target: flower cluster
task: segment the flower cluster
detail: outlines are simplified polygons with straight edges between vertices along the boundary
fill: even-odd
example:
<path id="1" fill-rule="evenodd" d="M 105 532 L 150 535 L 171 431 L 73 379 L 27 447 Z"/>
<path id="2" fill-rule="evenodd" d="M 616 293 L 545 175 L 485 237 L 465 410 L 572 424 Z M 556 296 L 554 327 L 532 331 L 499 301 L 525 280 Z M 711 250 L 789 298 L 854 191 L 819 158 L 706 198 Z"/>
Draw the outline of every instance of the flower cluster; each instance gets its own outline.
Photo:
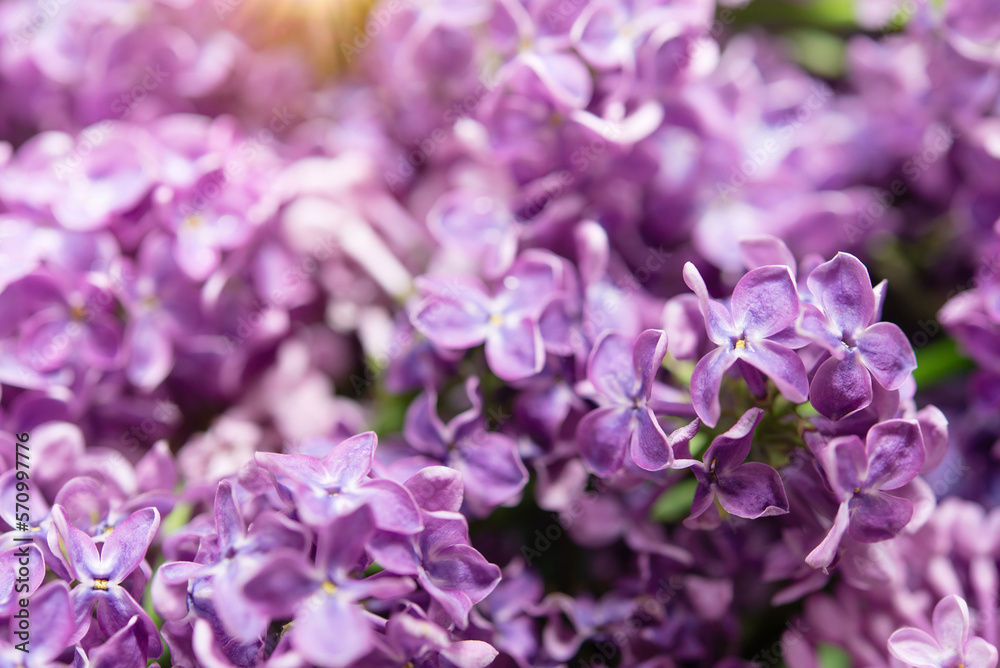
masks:
<path id="1" fill-rule="evenodd" d="M 0 4 L 0 666 L 367 668 L 865 666 L 996 668 L 1000 626 L 1000 250 L 997 201 L 998 32 L 987 1 L 857 4 L 837 25 L 857 25 L 857 36 L 824 32 L 833 9 L 803 2 L 793 15 L 819 21 L 772 40 L 766 2 L 485 0 L 296 3 L 81 0 Z M 814 52 L 843 53 L 843 71 Z M 947 331 L 973 361 L 963 361 L 942 335 Z"/>

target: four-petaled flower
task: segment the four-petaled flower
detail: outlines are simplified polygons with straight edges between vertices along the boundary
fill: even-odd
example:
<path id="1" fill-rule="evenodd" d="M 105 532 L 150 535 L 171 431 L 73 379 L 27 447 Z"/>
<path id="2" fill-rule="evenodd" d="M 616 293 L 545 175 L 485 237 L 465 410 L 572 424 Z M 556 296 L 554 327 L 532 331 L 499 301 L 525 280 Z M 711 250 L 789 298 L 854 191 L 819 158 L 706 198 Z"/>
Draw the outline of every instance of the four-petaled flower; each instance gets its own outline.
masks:
<path id="1" fill-rule="evenodd" d="M 942 599 L 935 607 L 932 617 L 933 635 L 917 628 L 905 627 L 897 630 L 889 637 L 888 646 L 890 653 L 901 661 L 916 668 L 995 668 L 998 663 L 998 650 L 982 638 L 970 635 L 971 627 L 969 611 L 965 600 L 953 594 Z"/>
<path id="2" fill-rule="evenodd" d="M 78 641 L 90 628 L 96 603 L 96 621 L 100 632 L 109 637 L 127 625 L 136 614 L 148 631 L 148 656 L 157 658 L 163 650 L 160 636 L 155 624 L 122 583 L 139 568 L 160 524 L 159 512 L 154 508 L 146 508 L 132 513 L 108 535 L 99 551 L 94 539 L 71 524 L 63 507 L 57 504 L 51 509 L 55 532 L 49 534 L 50 546 L 56 554 L 61 553 L 60 544 L 65 551 L 67 567 L 72 577 L 80 583 L 71 591 L 77 629 L 74 638 Z"/>
<path id="3" fill-rule="evenodd" d="M 589 467 L 600 476 L 611 476 L 623 467 L 627 451 L 639 467 L 653 471 L 669 467 L 674 458 L 672 447 L 691 438 L 698 427 L 697 421 L 666 436 L 648 403 L 653 393 L 655 376 L 666 353 L 667 341 L 665 333 L 659 330 L 646 330 L 633 342 L 623 335 L 613 332 L 603 335 L 596 343 L 588 361 L 587 376 L 602 406 L 590 412 L 581 419 L 576 432 L 581 455 Z"/>
<path id="4" fill-rule="evenodd" d="M 274 475 L 278 489 L 291 505 L 296 505 L 299 514 L 306 523 L 316 526 L 324 526 L 338 517 L 349 514 L 362 505 L 369 504 L 372 508 L 377 526 L 384 530 L 410 534 L 419 532 L 422 528 L 417 508 L 411 495 L 400 485 L 390 480 L 367 478 L 372 466 L 377 440 L 375 432 L 366 432 L 347 439 L 333 447 L 323 460 L 308 455 L 267 453 L 259 452 L 255 455 L 257 464 Z"/>
<path id="5" fill-rule="evenodd" d="M 709 338 L 719 347 L 703 357 L 695 367 L 691 380 L 691 398 L 697 414 L 706 425 L 714 428 L 721 414 L 719 395 L 723 374 L 736 363 L 753 390 L 758 393 L 763 387 L 759 373 L 769 377 L 785 397 L 798 404 L 807 400 L 808 382 L 803 362 L 793 349 L 806 344 L 794 331 L 794 324 L 799 314 L 800 302 L 790 271 L 786 266 L 772 265 L 753 269 L 740 279 L 733 290 L 730 310 L 710 298 L 704 280 L 691 262 L 685 264 L 683 271 L 684 280 L 698 298 Z"/>
<path id="6" fill-rule="evenodd" d="M 855 435 L 833 438 L 818 454 L 831 487 L 840 504 L 835 520 L 826 537 L 806 558 L 807 563 L 815 568 L 825 568 L 832 562 L 845 531 L 855 540 L 867 543 L 883 541 L 896 536 L 910 520 L 913 514 L 912 501 L 886 493 L 906 485 L 918 475 L 924 460 L 924 447 L 919 425 L 915 420 L 893 419 L 878 423 L 869 430 L 865 442 Z"/>
<path id="7" fill-rule="evenodd" d="M 902 330 L 893 323 L 877 322 L 879 306 L 867 269 L 855 256 L 839 252 L 834 259 L 815 268 L 807 279 L 807 285 L 819 307 L 811 304 L 804 305 L 797 327 L 799 332 L 824 348 L 830 354 L 815 370 L 810 389 L 810 401 L 814 408 L 828 418 L 838 420 L 868 406 L 873 400 L 872 377 L 886 390 L 897 390 L 917 366 L 914 352 Z"/>
<path id="8" fill-rule="evenodd" d="M 290 631 L 293 645 L 300 654 L 310 662 L 326 668 L 348 667 L 372 650 L 376 641 L 372 617 L 358 602 L 368 598 L 393 600 L 407 594 L 416 587 L 409 577 L 388 577 L 380 573 L 359 580 L 355 575 L 365 564 L 365 546 L 376 531 L 374 516 L 369 506 L 361 506 L 349 514 L 337 518 L 318 538 L 316 562 L 311 564 L 300 551 L 280 549 L 268 557 L 242 589 L 248 600 L 265 610 L 271 619 L 295 618 Z"/>
<path id="9" fill-rule="evenodd" d="M 413 326 L 441 348 L 461 350 L 484 344 L 486 358 L 492 372 L 504 380 L 516 380 L 536 375 L 544 367 L 545 351 L 539 321 L 543 309 L 562 287 L 562 263 L 546 252 L 523 252 L 492 297 L 483 282 L 473 277 L 421 277 L 416 284 L 425 297 L 415 305 L 411 315 Z"/>
<path id="10" fill-rule="evenodd" d="M 753 433 L 765 413 L 761 408 L 750 408 L 731 429 L 715 438 L 705 453 L 701 462 L 694 460 L 676 460 L 674 468 L 691 468 L 699 483 L 692 504 L 691 516 L 684 523 L 690 527 L 711 528 L 719 525 L 720 517 L 714 503 L 716 497 L 728 513 L 742 518 L 754 519 L 788 513 L 789 506 L 783 484 L 777 471 L 766 464 L 758 462 L 745 462 L 750 452 Z"/>

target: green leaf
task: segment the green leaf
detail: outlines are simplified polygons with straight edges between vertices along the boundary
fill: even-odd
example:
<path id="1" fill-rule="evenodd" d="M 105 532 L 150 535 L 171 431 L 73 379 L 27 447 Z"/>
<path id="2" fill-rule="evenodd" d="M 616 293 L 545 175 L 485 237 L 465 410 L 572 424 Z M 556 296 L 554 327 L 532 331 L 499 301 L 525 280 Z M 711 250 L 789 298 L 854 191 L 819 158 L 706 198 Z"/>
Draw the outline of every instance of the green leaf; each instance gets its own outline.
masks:
<path id="1" fill-rule="evenodd" d="M 656 522 L 669 523 L 675 523 L 681 521 L 690 513 L 692 501 L 698 484 L 695 478 L 686 478 L 661 494 L 654 504 L 651 510 L 651 519 Z"/>
<path id="2" fill-rule="evenodd" d="M 689 442 L 689 451 L 693 458 L 697 458 L 701 456 L 703 452 L 707 449 L 710 444 L 710 439 L 709 434 L 703 431 L 699 431 L 695 435 Z"/>
<path id="3" fill-rule="evenodd" d="M 177 532 L 187 524 L 190 519 L 194 506 L 190 503 L 178 503 L 167 517 L 163 521 L 161 528 L 163 537 L 167 537 Z"/>
<path id="4" fill-rule="evenodd" d="M 375 409 L 375 420 L 374 431 L 381 436 L 390 434 L 401 433 L 403 426 L 406 412 L 411 402 L 413 394 L 395 395 L 381 392 L 377 399 Z"/>
<path id="5" fill-rule="evenodd" d="M 844 74 L 846 57 L 846 46 L 842 39 L 826 31 L 813 29 L 793 29 L 784 34 L 787 39 L 794 57 L 803 67 L 813 74 L 830 79 L 839 78 Z"/>
<path id="6" fill-rule="evenodd" d="M 817 657 L 822 668 L 851 668 L 852 662 L 848 653 L 842 648 L 836 645 L 825 643 L 820 643 L 817 649 Z"/>
<path id="7" fill-rule="evenodd" d="M 736 11 L 734 23 L 738 26 L 757 25 L 763 24 L 775 26 L 806 27 L 834 29 L 857 28 L 855 9 L 855 0 L 818 0 L 806 3 L 789 0 L 757 0 Z M 719 12 L 720 19 L 725 23 L 726 16 L 722 13 L 730 10 L 724 9 Z"/>
<path id="8" fill-rule="evenodd" d="M 918 387 L 924 389 L 938 385 L 951 378 L 967 373 L 975 368 L 974 363 L 965 357 L 959 352 L 956 342 L 949 338 L 942 338 L 916 350 L 916 354 L 918 366 L 913 375 Z"/>
<path id="9" fill-rule="evenodd" d="M 810 402 L 798 405 L 796 408 L 796 413 L 802 418 L 806 418 L 806 419 L 819 416 L 819 412 L 814 408 Z"/>

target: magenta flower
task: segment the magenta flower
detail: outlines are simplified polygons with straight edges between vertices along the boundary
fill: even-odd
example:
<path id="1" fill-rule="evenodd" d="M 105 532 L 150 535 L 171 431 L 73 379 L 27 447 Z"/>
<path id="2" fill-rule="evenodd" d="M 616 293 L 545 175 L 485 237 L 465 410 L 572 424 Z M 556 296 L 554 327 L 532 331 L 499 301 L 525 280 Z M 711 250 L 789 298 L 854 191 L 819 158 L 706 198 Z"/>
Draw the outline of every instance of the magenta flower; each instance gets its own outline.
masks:
<path id="1" fill-rule="evenodd" d="M 587 376 L 602 406 L 590 412 L 580 421 L 576 433 L 582 458 L 596 474 L 608 477 L 624 467 L 626 451 L 640 468 L 652 471 L 667 468 L 673 461 L 673 447 L 682 441 L 689 440 L 697 429 L 697 423 L 675 431 L 668 437 L 659 424 L 649 404 L 653 392 L 655 375 L 665 357 L 667 342 L 665 333 L 659 330 L 646 330 L 633 342 L 623 335 L 613 332 L 605 333 L 595 344 L 587 364 Z"/>
<path id="2" fill-rule="evenodd" d="M 308 661 L 326 668 L 348 667 L 375 648 L 375 631 L 372 619 L 358 603 L 365 599 L 395 599 L 412 591 L 415 586 L 412 579 L 405 577 L 387 577 L 384 573 L 357 580 L 355 574 L 365 559 L 365 547 L 377 530 L 370 507 L 362 506 L 351 513 L 338 518 L 319 536 L 316 563 L 312 565 L 300 551 L 277 550 L 270 555 L 244 587 L 245 598 L 267 611 L 271 619 L 295 618 L 290 633 L 294 647 Z"/>
<path id="3" fill-rule="evenodd" d="M 485 343 L 486 358 L 491 370 L 503 380 L 516 380 L 537 374 L 544 366 L 545 350 L 538 321 L 545 306 L 561 285 L 561 263 L 549 254 L 535 251 L 522 254 L 492 296 L 482 281 L 474 277 L 422 277 L 416 282 L 424 297 L 413 309 L 411 317 L 414 327 L 442 348 L 464 350 Z"/>
<path id="4" fill-rule="evenodd" d="M 838 420 L 868 406 L 872 401 L 872 377 L 886 390 L 897 390 L 916 367 L 915 355 L 905 335 L 896 324 L 877 321 L 878 301 L 867 270 L 856 257 L 840 252 L 834 259 L 819 266 L 808 276 L 807 284 L 819 307 L 808 305 L 804 307 L 798 326 L 799 332 L 825 348 L 830 356 L 818 366 L 813 377 L 810 390 L 810 401 L 817 411 L 831 419 Z"/>
<path id="5" fill-rule="evenodd" d="M 425 528 L 418 538 L 386 533 L 376 534 L 371 543 L 370 552 L 375 561 L 391 572 L 402 575 L 412 575 L 444 613 L 460 628 L 466 628 L 473 605 L 484 599 L 497 585 L 501 576 L 500 568 L 489 562 L 470 544 L 467 521 L 464 516 L 452 510 L 424 511 L 422 515 Z"/>
<path id="6" fill-rule="evenodd" d="M 696 267 L 689 262 L 684 265 L 683 273 L 685 282 L 698 297 L 709 337 L 718 347 L 700 360 L 694 370 L 691 380 L 692 402 L 698 415 L 707 426 L 715 427 L 721 414 L 719 394 L 723 374 L 736 363 L 753 389 L 763 389 L 758 372 L 773 380 L 779 391 L 792 402 L 801 403 L 807 400 L 808 382 L 802 361 L 792 348 L 803 344 L 791 329 L 799 313 L 799 299 L 789 268 L 779 265 L 759 267 L 748 272 L 734 287 L 730 310 L 710 298 L 705 283 Z"/>
<path id="7" fill-rule="evenodd" d="M 896 630 L 888 639 L 888 649 L 895 658 L 915 668 L 995 668 L 998 663 L 998 650 L 981 637 L 972 636 L 969 611 L 965 600 L 953 594 L 944 598 L 935 606 L 932 617 L 933 635 L 917 628 L 906 627 Z"/>
<path id="8" fill-rule="evenodd" d="M 64 548 L 70 575 L 80 583 L 71 592 L 78 630 L 74 637 L 78 639 L 91 627 L 91 616 L 96 604 L 98 630 L 110 637 L 127 625 L 136 614 L 148 630 L 148 656 L 157 657 L 162 651 L 162 644 L 156 626 L 122 582 L 139 568 L 160 524 L 159 512 L 153 507 L 134 512 L 114 529 L 104 541 L 100 553 L 93 538 L 70 524 L 63 506 L 56 505 L 51 512 L 56 531 L 49 537 L 57 536 L 59 544 L 52 549 L 55 553 Z"/>
<path id="9" fill-rule="evenodd" d="M 485 517 L 493 508 L 514 498 L 528 482 L 528 473 L 519 455 L 516 442 L 505 434 L 486 432 L 482 417 L 482 400 L 479 395 L 477 379 L 471 379 L 466 385 L 467 394 L 473 406 L 444 424 L 436 413 L 437 395 L 432 389 L 414 399 L 407 411 L 403 434 L 414 449 L 459 471 L 466 485 L 466 499 L 474 513 Z"/>
<path id="10" fill-rule="evenodd" d="M 162 594 L 156 597 L 158 613 L 169 619 L 184 617 L 187 613 L 186 600 L 170 601 L 169 596 L 175 592 L 159 586 L 176 587 L 183 584 L 183 593 L 176 592 L 186 599 L 189 579 L 211 578 L 211 599 L 219 619 L 233 637 L 248 643 L 259 639 L 266 627 L 266 617 L 248 603 L 241 590 L 248 574 L 266 554 L 275 550 L 304 553 L 308 543 L 304 527 L 273 511 L 267 511 L 257 516 L 249 530 L 235 501 L 232 485 L 229 481 L 222 481 L 218 486 L 215 499 L 214 514 L 217 540 L 205 539 L 201 542 L 200 556 L 215 563 L 202 563 L 179 561 L 169 562 L 160 568 L 154 581 L 154 591 Z"/>
<path id="11" fill-rule="evenodd" d="M 886 493 L 903 487 L 919 474 L 924 461 L 924 447 L 919 425 L 913 420 L 892 419 L 877 424 L 869 430 L 865 442 L 855 435 L 833 438 L 818 455 L 839 505 L 832 528 L 824 539 L 806 558 L 806 562 L 815 568 L 823 568 L 831 564 L 845 531 L 856 541 L 868 543 L 883 541 L 898 535 L 913 516 L 913 505 L 910 500 Z"/>
<path id="12" fill-rule="evenodd" d="M 790 509 L 781 478 L 775 469 L 763 463 L 745 461 L 750 452 L 754 430 L 764 416 L 764 410 L 751 407 L 731 429 L 715 438 L 705 453 L 701 462 L 694 460 L 679 460 L 674 464 L 675 468 L 691 468 L 699 483 L 692 504 L 691 516 L 684 522 L 687 526 L 710 528 L 718 525 L 720 519 L 714 504 L 716 497 L 727 512 L 738 517 L 749 519 L 785 514 Z M 712 514 L 704 516 L 711 508 Z"/>
<path id="13" fill-rule="evenodd" d="M 366 432 L 347 439 L 332 447 L 323 460 L 307 455 L 257 452 L 254 459 L 261 468 L 273 474 L 278 488 L 290 505 L 295 505 L 303 521 L 314 526 L 323 526 L 338 517 L 351 513 L 361 505 L 370 504 L 374 513 L 376 525 L 381 529 L 413 535 L 422 529 L 419 513 L 412 496 L 399 484 L 389 480 L 368 478 L 373 462 L 377 439 L 375 432 Z"/>

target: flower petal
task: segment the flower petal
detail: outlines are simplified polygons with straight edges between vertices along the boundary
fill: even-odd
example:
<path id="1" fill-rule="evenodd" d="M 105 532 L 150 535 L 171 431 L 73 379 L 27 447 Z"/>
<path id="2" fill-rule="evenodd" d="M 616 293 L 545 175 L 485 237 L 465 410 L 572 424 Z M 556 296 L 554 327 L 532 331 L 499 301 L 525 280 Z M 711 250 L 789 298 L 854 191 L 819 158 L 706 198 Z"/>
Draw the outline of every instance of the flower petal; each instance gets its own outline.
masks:
<path id="1" fill-rule="evenodd" d="M 898 389 L 908 378 L 917 365 L 915 354 L 906 336 L 896 324 L 879 321 L 866 329 L 857 337 L 857 346 L 861 360 L 880 384 L 887 389 L 892 390 Z"/>
<path id="2" fill-rule="evenodd" d="M 365 482 L 350 494 L 365 501 L 372 510 L 376 526 L 380 529 L 405 534 L 416 534 L 422 530 L 419 509 L 409 492 L 401 484 L 385 479 L 374 479 Z"/>
<path id="3" fill-rule="evenodd" d="M 649 329 L 642 332 L 635 341 L 633 360 L 633 366 L 635 377 L 640 383 L 639 388 L 633 388 L 633 396 L 649 399 L 651 395 L 655 376 L 657 371 L 661 366 L 667 350 L 667 335 L 661 330 Z"/>
<path id="4" fill-rule="evenodd" d="M 702 460 L 707 467 L 711 467 L 714 460 L 716 474 L 721 476 L 733 470 L 745 461 L 750 451 L 754 430 L 763 418 L 764 413 L 762 409 L 754 407 L 747 410 L 737 423 L 726 432 L 716 437 L 704 454 Z"/>
<path id="5" fill-rule="evenodd" d="M 944 598 L 935 606 L 932 616 L 932 621 L 935 635 L 938 642 L 943 648 L 960 655 L 969 637 L 970 620 L 968 607 L 965 600 L 953 594 Z"/>
<path id="6" fill-rule="evenodd" d="M 965 668 L 996 668 L 998 661 L 998 649 L 982 638 L 977 637 L 971 639 L 965 647 L 964 654 L 964 664 Z"/>
<path id="7" fill-rule="evenodd" d="M 342 668 L 352 665 L 373 649 L 373 632 L 371 623 L 366 618 L 361 608 L 343 596 L 319 594 L 320 598 L 316 605 L 305 605 L 292 626 L 292 641 L 297 651 L 311 663 L 326 668 Z"/>
<path id="8" fill-rule="evenodd" d="M 670 467 L 674 458 L 673 449 L 670 441 L 651 410 L 647 409 L 640 409 L 637 413 L 638 419 L 633 427 L 630 450 L 632 458 L 639 467 L 649 471 L 656 471 Z"/>
<path id="9" fill-rule="evenodd" d="M 462 440 L 457 448 L 458 457 L 454 465 L 462 474 L 462 478 L 468 485 L 467 497 L 472 496 L 491 507 L 504 503 L 518 494 L 528 482 L 528 473 L 518 454 L 517 445 L 511 438 L 501 434 L 480 431 L 472 434 Z M 485 508 L 479 509 L 488 512 Z"/>
<path id="10" fill-rule="evenodd" d="M 732 337 L 739 335 L 731 315 L 721 304 L 711 299 L 703 279 L 695 266 L 688 261 L 683 267 L 683 277 L 685 282 L 698 298 L 702 313 L 705 319 L 706 329 L 710 340 L 721 346 L 730 346 Z"/>
<path id="11" fill-rule="evenodd" d="M 902 486 L 909 482 L 919 473 L 924 461 L 924 447 L 919 425 L 915 420 L 892 419 L 876 424 L 869 430 L 866 441 L 866 447 L 869 463 L 866 484 L 866 488 L 891 490 Z"/>
<path id="12" fill-rule="evenodd" d="M 617 403 L 630 403 L 641 382 L 639 372 L 634 363 L 639 353 L 638 349 L 628 337 L 613 331 L 606 331 L 596 342 L 589 358 L 587 368 L 587 377 L 598 391 L 605 397 Z"/>
<path id="13" fill-rule="evenodd" d="M 51 513 L 56 532 L 66 552 L 70 573 L 76 580 L 85 581 L 102 576 L 101 561 L 96 545 L 91 537 L 70 524 L 65 511 L 60 505 L 56 504 L 53 508 Z"/>
<path id="14" fill-rule="evenodd" d="M 852 255 L 840 252 L 830 261 L 816 267 L 807 279 L 808 288 L 817 300 L 831 322 L 844 332 L 853 334 L 868 326 L 873 317 L 876 305 L 876 301 L 869 274 L 863 263 Z"/>
<path id="15" fill-rule="evenodd" d="M 412 475 L 403 485 L 411 492 L 420 509 L 431 512 L 441 510 L 456 512 L 460 509 L 463 497 L 464 484 L 461 474 L 454 469 L 444 466 L 429 466 Z"/>
<path id="16" fill-rule="evenodd" d="M 410 317 L 413 326 L 437 345 L 447 349 L 465 349 L 477 346 L 486 339 L 490 314 L 483 305 L 475 301 L 467 301 L 454 297 L 435 295 L 426 298 L 418 303 Z"/>
<path id="17" fill-rule="evenodd" d="M 630 438 L 630 432 L 633 415 L 632 409 L 610 406 L 592 410 L 579 421 L 576 434 L 581 456 L 588 467 L 598 475 L 604 477 L 610 476 L 622 468 Z"/>
<path id="18" fill-rule="evenodd" d="M 101 554 L 101 564 L 103 573 L 109 581 L 117 583 L 123 580 L 139 566 L 159 528 L 160 518 L 159 512 L 154 508 L 147 508 L 135 512 L 115 527 L 105 541 Z"/>
<path id="19" fill-rule="evenodd" d="M 67 647 L 75 629 L 75 624 L 68 585 L 61 581 L 55 581 L 40 589 L 29 599 L 31 620 L 36 627 L 44 630 L 35 642 L 31 643 L 31 654 L 34 664 L 44 665 L 55 660 Z"/>
<path id="20" fill-rule="evenodd" d="M 257 452 L 254 456 L 255 461 L 258 466 L 276 476 L 284 477 L 308 487 L 322 489 L 326 483 L 327 473 L 321 461 L 314 457 L 301 454 L 284 454 L 265 452 Z"/>
<path id="21" fill-rule="evenodd" d="M 738 357 L 763 373 L 773 381 L 783 396 L 795 403 L 805 402 L 808 396 L 809 384 L 804 365 L 798 354 L 781 344 L 767 340 L 748 340 L 745 349 L 738 351 Z"/>
<path id="22" fill-rule="evenodd" d="M 848 503 L 844 502 L 840 505 L 833 524 L 821 543 L 808 554 L 805 560 L 808 565 L 814 568 L 826 568 L 833 560 L 839 548 L 842 538 L 850 523 Z"/>
<path id="23" fill-rule="evenodd" d="M 799 313 L 799 299 L 791 273 L 787 267 L 774 265 L 753 269 L 742 277 L 734 288 L 732 299 L 732 314 L 735 327 L 748 335 L 757 338 L 765 338 L 775 334 L 794 324 Z"/>
<path id="24" fill-rule="evenodd" d="M 870 405 L 873 397 L 871 374 L 858 359 L 856 355 L 850 355 L 841 360 L 831 357 L 821 364 L 814 375 L 810 388 L 810 402 L 819 413 L 832 420 L 839 420 Z"/>
<path id="25" fill-rule="evenodd" d="M 538 323 L 527 316 L 513 322 L 505 322 L 500 327 L 492 328 L 487 332 L 485 349 L 487 361 L 492 371 L 503 380 L 517 380 L 533 376 L 543 369 L 545 357 L 544 345 Z"/>
<path id="26" fill-rule="evenodd" d="M 910 520 L 913 514 L 913 507 L 910 501 L 879 491 L 856 494 L 849 502 L 851 513 L 849 534 L 855 540 L 866 543 L 872 543 L 890 539 L 898 535 Z"/>
<path id="27" fill-rule="evenodd" d="M 367 476 L 371 469 L 377 444 L 377 438 L 375 432 L 369 431 L 351 437 L 337 444 L 326 456 L 323 460 L 323 465 L 326 471 L 330 485 L 341 488 L 348 487 L 358 484 Z"/>
<path id="28" fill-rule="evenodd" d="M 447 429 L 440 419 L 436 411 L 436 392 L 429 390 L 422 393 L 413 400 L 406 412 L 403 431 L 404 438 L 411 447 L 419 452 L 436 457 L 443 457 L 447 451 L 445 440 L 448 436 Z"/>
<path id="29" fill-rule="evenodd" d="M 730 514 L 749 519 L 784 514 L 788 512 L 789 507 L 787 497 L 780 476 L 774 468 L 759 462 L 748 462 L 737 467 L 719 480 L 717 486 L 717 495 L 722 506 Z"/>
<path id="30" fill-rule="evenodd" d="M 916 668 L 941 668 L 953 656 L 941 648 L 933 637 L 920 629 L 909 627 L 905 627 L 896 631 L 889 637 L 888 648 L 892 656 L 907 664 Z"/>
<path id="31" fill-rule="evenodd" d="M 719 396 L 723 375 L 738 359 L 727 343 L 704 356 L 696 365 L 691 378 L 691 391 L 692 403 L 699 418 L 709 427 L 715 427 L 721 414 L 721 408 Z"/>

